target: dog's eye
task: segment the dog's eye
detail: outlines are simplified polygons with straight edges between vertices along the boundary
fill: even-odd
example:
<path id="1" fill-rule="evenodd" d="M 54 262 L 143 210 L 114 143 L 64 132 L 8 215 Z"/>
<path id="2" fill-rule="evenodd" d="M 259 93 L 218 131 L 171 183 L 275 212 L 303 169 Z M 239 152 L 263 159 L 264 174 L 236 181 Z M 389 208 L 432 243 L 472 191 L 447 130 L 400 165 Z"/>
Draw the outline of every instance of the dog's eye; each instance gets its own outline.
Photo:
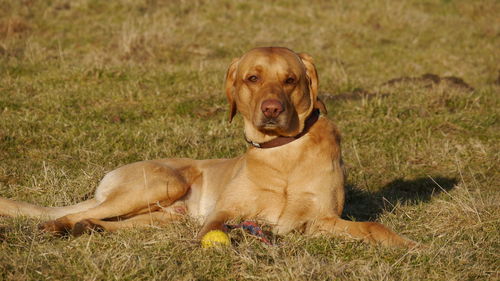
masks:
<path id="1" fill-rule="evenodd" d="M 255 75 L 252 75 L 248 77 L 247 80 L 251 82 L 257 82 L 259 78 Z"/>
<path id="2" fill-rule="evenodd" d="M 295 83 L 295 79 L 291 77 L 290 77 L 286 79 L 285 82 L 287 84 L 294 84 Z"/>

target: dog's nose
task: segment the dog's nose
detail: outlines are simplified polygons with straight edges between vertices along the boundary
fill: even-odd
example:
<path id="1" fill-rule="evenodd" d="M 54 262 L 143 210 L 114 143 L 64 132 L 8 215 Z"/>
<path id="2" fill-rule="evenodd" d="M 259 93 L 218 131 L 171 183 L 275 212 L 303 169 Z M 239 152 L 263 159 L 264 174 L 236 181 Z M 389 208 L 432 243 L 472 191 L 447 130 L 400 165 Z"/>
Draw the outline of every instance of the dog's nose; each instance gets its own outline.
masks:
<path id="1" fill-rule="evenodd" d="M 263 101 L 261 105 L 261 109 L 266 118 L 275 118 L 279 116 L 284 110 L 283 106 L 281 102 L 275 99 L 268 99 L 264 101 Z"/>

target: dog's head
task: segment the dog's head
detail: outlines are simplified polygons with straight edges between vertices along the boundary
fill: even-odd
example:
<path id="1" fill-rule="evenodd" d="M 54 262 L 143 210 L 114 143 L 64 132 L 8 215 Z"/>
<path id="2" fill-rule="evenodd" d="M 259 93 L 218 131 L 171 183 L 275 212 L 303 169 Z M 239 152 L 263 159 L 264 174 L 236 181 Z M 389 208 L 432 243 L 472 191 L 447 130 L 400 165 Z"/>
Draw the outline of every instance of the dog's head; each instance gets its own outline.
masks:
<path id="1" fill-rule="evenodd" d="M 300 133 L 304 127 L 304 121 L 315 108 L 326 111 L 323 104 L 318 98 L 318 76 L 311 57 L 305 53 L 298 54 L 286 48 L 277 47 L 254 48 L 241 57 L 233 60 L 229 67 L 226 77 L 226 93 L 230 106 L 230 122 L 238 110 L 242 114 L 245 126 L 245 134 L 248 139 L 259 143 L 268 141 L 278 136 L 294 136 Z"/>

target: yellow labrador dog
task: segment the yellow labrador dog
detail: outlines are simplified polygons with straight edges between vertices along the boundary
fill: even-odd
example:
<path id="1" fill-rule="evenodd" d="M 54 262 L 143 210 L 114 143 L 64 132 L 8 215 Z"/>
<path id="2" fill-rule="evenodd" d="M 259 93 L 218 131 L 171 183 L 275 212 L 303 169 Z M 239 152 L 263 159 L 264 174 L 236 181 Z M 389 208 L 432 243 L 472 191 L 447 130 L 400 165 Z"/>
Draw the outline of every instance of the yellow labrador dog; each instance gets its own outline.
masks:
<path id="1" fill-rule="evenodd" d="M 341 219 L 344 202 L 344 179 L 341 156 L 340 135 L 334 123 L 320 113 L 326 109 L 318 97 L 318 76 L 311 57 L 306 54 L 298 54 L 286 48 L 268 47 L 253 49 L 231 63 L 227 72 L 225 89 L 230 108 L 230 122 L 238 111 L 243 117 L 245 137 L 251 145 L 244 155 L 231 159 L 196 160 L 190 159 L 167 159 L 138 162 L 123 166 L 106 174 L 98 186 L 94 198 L 75 205 L 55 208 L 41 207 L 26 203 L 0 198 L 0 215 L 15 216 L 45 217 L 52 219 L 40 226 L 44 230 L 58 234 L 70 232 L 74 235 L 79 235 L 91 229 L 114 230 L 153 224 L 166 224 L 187 214 L 203 223 L 198 239 L 211 230 L 222 229 L 226 221 L 235 218 L 260 220 L 270 224 L 276 234 L 285 234 L 293 230 L 298 230 L 308 234 L 322 233 L 337 236 L 346 236 L 376 244 L 409 247 L 415 243 L 400 236 L 379 223 L 371 222 L 354 222 Z"/>

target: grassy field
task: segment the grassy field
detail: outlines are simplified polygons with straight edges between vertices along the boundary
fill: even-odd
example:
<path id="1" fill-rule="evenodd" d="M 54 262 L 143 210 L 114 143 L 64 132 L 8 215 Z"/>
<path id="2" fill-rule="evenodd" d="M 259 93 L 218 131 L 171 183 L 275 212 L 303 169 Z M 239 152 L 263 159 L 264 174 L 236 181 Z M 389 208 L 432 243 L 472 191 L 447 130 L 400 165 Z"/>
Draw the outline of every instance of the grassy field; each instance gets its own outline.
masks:
<path id="1" fill-rule="evenodd" d="M 247 235 L 233 232 L 233 247 L 219 250 L 203 250 L 193 238 L 200 226 L 189 220 L 163 228 L 140 229 L 59 239 L 37 231 L 37 220 L 0 218 L 0 280 L 500 280 L 499 108 L 500 70 L 500 4 L 497 0 L 309 1 L 194 1 L 0 0 L 0 196 L 53 206 L 78 202 L 91 196 L 97 183 L 108 170 L 133 161 L 170 157 L 215 158 L 237 156 L 245 151 L 241 118 L 229 125 L 223 90 L 224 73 L 231 59 L 256 46 L 283 46 L 313 55 L 319 72 L 321 95 L 343 135 L 343 155 L 348 168 L 346 217 L 355 220 L 372 220 L 384 223 L 403 235 L 427 245 L 428 249 L 413 251 L 375 247 L 358 242 L 326 237 L 306 237 L 297 233 L 275 238 L 278 246 L 268 247 Z"/>

